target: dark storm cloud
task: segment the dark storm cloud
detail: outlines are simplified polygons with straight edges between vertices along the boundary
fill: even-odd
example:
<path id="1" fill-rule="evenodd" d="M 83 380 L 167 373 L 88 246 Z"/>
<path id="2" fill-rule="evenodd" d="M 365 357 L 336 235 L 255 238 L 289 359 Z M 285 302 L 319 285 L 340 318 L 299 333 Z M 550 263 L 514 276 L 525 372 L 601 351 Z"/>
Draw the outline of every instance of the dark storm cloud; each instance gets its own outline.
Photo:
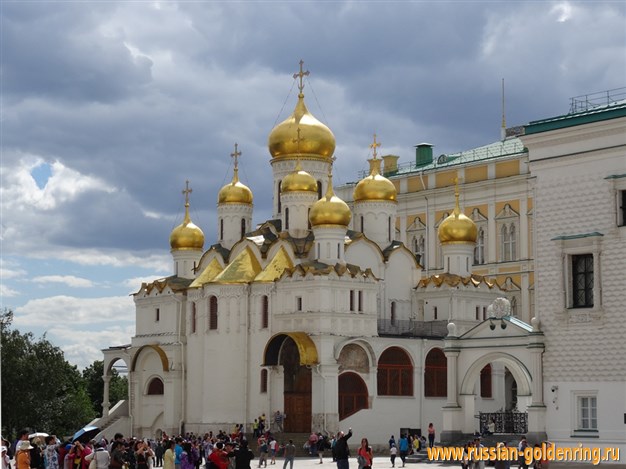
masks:
<path id="1" fill-rule="evenodd" d="M 608 3 L 526 3 L 464 2 L 338 2 L 334 3 L 168 2 L 15 3 L 3 6 L 3 97 L 6 102 L 3 127 L 4 166 L 17 165 L 25 153 L 50 162 L 57 161 L 81 174 L 105 181 L 113 192 L 92 192 L 55 207 L 54 217 L 60 221 L 45 242 L 79 247 L 166 248 L 169 231 L 181 217 L 184 180 L 192 180 L 192 216 L 205 232 L 207 244 L 215 240 L 215 202 L 218 189 L 233 175 L 230 159 L 234 141 L 242 148 L 241 177 L 255 193 L 255 223 L 270 216 L 271 174 L 266 139 L 289 92 L 300 58 L 311 72 L 305 91 L 310 111 L 329 124 L 337 138 L 336 182 L 355 181 L 357 168 L 365 168 L 369 141 L 375 131 L 383 142 L 383 151 L 399 154 L 402 162 L 412 160 L 414 144 L 425 141 L 435 144 L 436 153 L 460 151 L 499 139 L 501 77 L 506 79 L 508 124 L 518 124 L 567 111 L 568 96 L 624 85 L 624 5 Z M 284 119 L 295 106 L 294 89 L 278 120 Z"/>

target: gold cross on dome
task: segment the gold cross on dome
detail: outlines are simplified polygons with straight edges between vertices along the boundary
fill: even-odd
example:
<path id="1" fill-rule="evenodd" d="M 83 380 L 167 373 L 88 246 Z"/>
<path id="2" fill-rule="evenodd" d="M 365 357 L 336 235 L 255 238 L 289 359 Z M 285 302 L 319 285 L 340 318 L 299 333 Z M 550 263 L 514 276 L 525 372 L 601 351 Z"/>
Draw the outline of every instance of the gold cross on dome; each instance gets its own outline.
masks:
<path id="1" fill-rule="evenodd" d="M 189 205 L 189 196 L 192 192 L 192 190 L 189 186 L 189 180 L 186 180 L 185 185 L 185 189 L 181 192 L 184 194 L 185 198 L 185 206 L 188 207 Z"/>
<path id="2" fill-rule="evenodd" d="M 238 150 L 238 143 L 235 143 L 234 146 L 234 152 L 229 155 L 234 158 L 234 168 L 237 169 L 238 167 L 238 157 L 242 155 L 243 154 L 239 151 Z"/>
<path id="3" fill-rule="evenodd" d="M 373 149 L 373 158 L 376 159 L 377 157 L 377 148 L 381 146 L 381 143 L 376 141 L 377 135 L 375 134 L 373 134 L 373 143 L 368 146 Z"/>
<path id="4" fill-rule="evenodd" d="M 307 70 L 308 71 L 303 71 L 303 67 L 304 61 L 300 60 L 299 64 L 300 66 L 300 70 L 299 72 L 294 74 L 293 76 L 294 80 L 295 78 L 299 78 L 299 83 L 298 87 L 300 92 L 300 94 L 302 94 L 304 86 L 303 81 L 303 77 L 305 76 L 309 76 L 310 72 Z"/>

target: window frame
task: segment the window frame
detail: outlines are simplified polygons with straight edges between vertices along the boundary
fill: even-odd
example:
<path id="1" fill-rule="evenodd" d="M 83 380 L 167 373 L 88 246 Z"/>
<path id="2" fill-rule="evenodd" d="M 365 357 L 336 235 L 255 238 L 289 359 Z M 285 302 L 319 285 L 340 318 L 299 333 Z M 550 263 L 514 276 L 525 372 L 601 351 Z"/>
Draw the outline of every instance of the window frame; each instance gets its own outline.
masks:
<path id="1" fill-rule="evenodd" d="M 423 392 L 425 398 L 447 398 L 447 358 L 441 348 L 437 347 L 434 347 L 428 351 L 424 360 L 424 388 Z M 440 363 L 429 363 L 429 356 L 436 351 L 443 356 L 444 360 Z"/>
<path id="2" fill-rule="evenodd" d="M 378 396 L 393 397 L 414 397 L 414 372 L 415 368 L 409 352 L 403 348 L 398 346 L 390 346 L 383 351 L 377 361 L 377 365 L 376 388 Z M 406 363 L 393 363 L 393 359 L 387 362 L 381 362 L 385 357 L 386 354 L 397 353 L 401 352 L 406 359 Z M 396 384 L 393 380 L 397 380 Z"/>
<path id="3" fill-rule="evenodd" d="M 563 306 L 565 312 L 572 314 L 579 312 L 600 312 L 602 309 L 601 272 L 601 261 L 600 254 L 603 235 L 599 233 L 595 233 L 582 237 L 556 238 L 554 239 L 561 251 L 562 257 L 562 264 Z M 593 257 L 593 306 L 574 307 L 573 294 L 572 256 L 578 255 L 591 254 Z"/>
<path id="4" fill-rule="evenodd" d="M 219 304 L 218 299 L 216 295 L 210 295 L 208 301 L 208 307 L 209 311 L 208 320 L 208 330 L 218 330 L 219 323 L 218 318 L 219 320 Z"/>
<path id="5" fill-rule="evenodd" d="M 600 425 L 599 422 L 599 402 L 597 390 L 575 390 L 571 392 L 571 427 L 572 431 L 571 438 L 578 438 L 583 437 L 592 438 L 598 438 Z M 588 404 L 587 408 L 591 411 L 587 417 L 583 417 L 583 403 L 587 400 Z M 588 428 L 585 424 L 584 420 L 588 420 Z M 592 422 L 596 424 L 594 428 Z"/>

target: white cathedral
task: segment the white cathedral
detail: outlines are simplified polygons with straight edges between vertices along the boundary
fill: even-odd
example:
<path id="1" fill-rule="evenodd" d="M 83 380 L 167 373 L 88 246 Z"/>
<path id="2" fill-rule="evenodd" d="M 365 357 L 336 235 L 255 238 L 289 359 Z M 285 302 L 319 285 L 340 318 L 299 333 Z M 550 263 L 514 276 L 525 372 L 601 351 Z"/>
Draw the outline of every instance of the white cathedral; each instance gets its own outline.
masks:
<path id="1" fill-rule="evenodd" d="M 298 101 L 292 114 L 270 132 L 268 141 L 273 177 L 273 219 L 253 227 L 253 193 L 238 177 L 239 148 L 235 145 L 233 179 L 217 193 L 217 243 L 205 249 L 205 234 L 189 217 L 189 188 L 185 188 L 185 218 L 171 233 L 172 275 L 142 286 L 134 295 L 137 329 L 130 345 L 104 349 L 105 392 L 103 416 L 96 422 L 108 434 L 117 431 L 138 436 L 227 430 L 240 423 L 250 432 L 252 421 L 263 413 L 270 418 L 277 409 L 286 414 L 285 432 L 333 432 L 351 427 L 377 445 L 403 430 L 425 433 L 430 421 L 437 427 L 437 441 L 455 441 L 480 429 L 486 418 L 497 420 L 499 431 L 527 435 L 536 442 L 548 438 L 550 426 L 543 367 L 546 338 L 539 319 L 512 313 L 507 288 L 486 276 L 474 274 L 477 223 L 463 213 L 458 186 L 436 231 L 442 264 L 434 273 L 421 265 L 419 256 L 398 239 L 398 185 L 383 175 L 374 137 L 369 174 L 355 185 L 350 206 L 334 193 L 332 173 L 335 138 L 330 129 L 315 118 L 305 106 L 302 67 L 300 68 Z M 119 359 L 128 365 L 129 398 L 109 409 L 108 390 L 110 368 Z"/>

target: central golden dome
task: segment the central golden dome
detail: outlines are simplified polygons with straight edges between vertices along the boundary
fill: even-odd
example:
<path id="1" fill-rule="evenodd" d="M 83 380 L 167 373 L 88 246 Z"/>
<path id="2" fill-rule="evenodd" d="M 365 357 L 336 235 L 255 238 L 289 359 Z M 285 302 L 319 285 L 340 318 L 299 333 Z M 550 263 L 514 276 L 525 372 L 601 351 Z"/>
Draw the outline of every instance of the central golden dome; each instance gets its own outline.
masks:
<path id="1" fill-rule="evenodd" d="M 286 120 L 275 126 L 269 135 L 268 146 L 270 154 L 274 158 L 294 157 L 298 155 L 329 159 L 333 156 L 336 144 L 334 135 L 328 127 L 316 119 L 308 110 L 304 102 L 304 94 L 300 93 L 294 111 Z"/>
<path id="2" fill-rule="evenodd" d="M 218 204 L 230 203 L 245 204 L 251 205 L 253 202 L 253 195 L 250 189 L 238 180 L 238 169 L 235 167 L 232 181 L 221 188 L 218 194 Z"/>
<path id="3" fill-rule="evenodd" d="M 288 175 L 282 180 L 281 187 L 281 192 L 317 192 L 317 182 L 314 177 L 307 172 L 303 170 L 300 164 L 300 160 L 298 160 L 294 171 Z"/>
<path id="4" fill-rule="evenodd" d="M 377 158 L 373 158 L 369 160 L 370 166 L 370 174 L 365 178 L 360 181 L 354 189 L 353 198 L 355 202 L 362 201 L 391 201 L 395 202 L 397 198 L 397 190 L 395 186 L 391 181 L 380 174 L 380 168 L 381 160 Z"/>
<path id="5" fill-rule="evenodd" d="M 335 225 L 345 227 L 349 225 L 352 216 L 349 206 L 341 199 L 334 195 L 332 184 L 332 177 L 329 176 L 328 186 L 326 195 L 317 201 L 312 207 L 309 214 L 309 220 L 312 226 L 329 225 Z"/>
<path id="6" fill-rule="evenodd" d="M 438 232 L 439 241 L 443 245 L 447 244 L 466 243 L 475 244 L 477 237 L 477 228 L 474 222 L 467 216 L 460 212 L 459 203 L 459 194 L 455 192 L 456 202 L 454 211 L 439 225 Z"/>

